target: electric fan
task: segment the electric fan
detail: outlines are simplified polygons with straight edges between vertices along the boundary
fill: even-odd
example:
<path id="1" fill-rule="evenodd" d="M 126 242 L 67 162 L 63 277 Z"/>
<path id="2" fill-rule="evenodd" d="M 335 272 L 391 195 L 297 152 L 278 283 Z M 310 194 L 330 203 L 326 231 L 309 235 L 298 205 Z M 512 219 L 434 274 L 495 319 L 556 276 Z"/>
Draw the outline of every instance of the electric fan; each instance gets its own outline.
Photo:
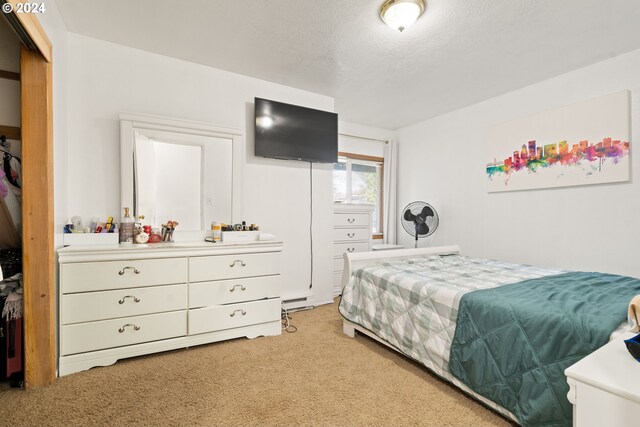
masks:
<path id="1" fill-rule="evenodd" d="M 417 248 L 419 238 L 424 238 L 433 234 L 437 229 L 439 222 L 438 214 L 432 206 L 422 201 L 417 201 L 409 204 L 403 209 L 402 222 L 402 226 L 407 233 L 415 238 L 415 247 Z"/>

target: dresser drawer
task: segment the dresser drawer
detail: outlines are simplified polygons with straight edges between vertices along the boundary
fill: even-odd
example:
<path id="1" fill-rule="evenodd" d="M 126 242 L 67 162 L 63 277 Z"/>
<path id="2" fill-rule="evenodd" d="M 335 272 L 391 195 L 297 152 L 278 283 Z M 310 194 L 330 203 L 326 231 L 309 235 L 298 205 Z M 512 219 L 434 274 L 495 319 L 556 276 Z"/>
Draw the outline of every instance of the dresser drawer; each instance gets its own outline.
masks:
<path id="1" fill-rule="evenodd" d="M 334 213 L 333 218 L 334 226 L 341 227 L 356 227 L 360 226 L 365 227 L 370 227 L 370 215 L 366 213 Z"/>
<path id="2" fill-rule="evenodd" d="M 189 272 L 190 282 L 230 279 L 237 278 L 279 274 L 280 270 L 280 252 L 276 253 L 244 254 L 195 257 L 189 258 Z"/>
<path id="3" fill-rule="evenodd" d="M 60 334 L 60 356 L 123 346 L 177 337 L 186 335 L 186 311 L 177 311 L 173 312 L 139 316 L 62 326 Z"/>
<path id="4" fill-rule="evenodd" d="M 340 271 L 344 269 L 344 259 L 341 257 L 334 257 L 333 260 L 333 271 Z"/>
<path id="5" fill-rule="evenodd" d="M 206 282 L 193 283 L 189 284 L 189 308 L 193 308 L 242 302 L 262 299 L 280 297 L 280 275 L 273 276 L 268 276 L 227 280 Z"/>
<path id="6" fill-rule="evenodd" d="M 68 294 L 62 296 L 62 309 L 60 316 L 63 325 L 84 322 L 110 319 L 179 310 L 187 310 L 187 284 L 139 288 L 108 291 Z"/>
<path id="7" fill-rule="evenodd" d="M 267 322 L 276 321 L 280 320 L 281 306 L 280 298 L 228 305 L 208 307 L 190 310 L 188 315 L 189 323 L 189 335 L 223 330 Z"/>
<path id="8" fill-rule="evenodd" d="M 368 228 L 355 228 L 351 229 L 347 228 L 336 228 L 335 227 L 333 241 L 356 241 L 369 240 L 371 237 L 371 230 Z"/>
<path id="9" fill-rule="evenodd" d="M 348 253 L 357 252 L 364 252 L 369 251 L 369 246 L 370 248 L 369 242 L 355 242 L 351 243 L 336 243 L 333 245 L 334 249 L 334 257 L 341 256 L 346 252 Z"/>
<path id="10" fill-rule="evenodd" d="M 105 290 L 183 283 L 187 283 L 187 258 L 169 258 L 167 259 L 130 260 L 78 263 L 66 263 L 60 265 L 60 284 L 62 293 L 70 293 L 90 291 Z"/>

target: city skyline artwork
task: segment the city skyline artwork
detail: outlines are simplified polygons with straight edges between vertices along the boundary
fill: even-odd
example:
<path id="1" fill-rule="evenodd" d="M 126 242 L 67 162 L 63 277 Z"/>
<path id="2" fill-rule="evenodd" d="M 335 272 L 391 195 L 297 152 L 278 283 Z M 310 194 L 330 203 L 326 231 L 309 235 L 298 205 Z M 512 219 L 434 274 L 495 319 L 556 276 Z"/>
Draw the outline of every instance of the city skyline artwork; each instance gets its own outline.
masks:
<path id="1" fill-rule="evenodd" d="M 629 119 L 629 91 L 623 91 L 495 126 L 488 132 L 488 151 L 490 161 L 486 164 L 487 187 L 489 192 L 509 191 L 628 181 L 630 164 Z"/>

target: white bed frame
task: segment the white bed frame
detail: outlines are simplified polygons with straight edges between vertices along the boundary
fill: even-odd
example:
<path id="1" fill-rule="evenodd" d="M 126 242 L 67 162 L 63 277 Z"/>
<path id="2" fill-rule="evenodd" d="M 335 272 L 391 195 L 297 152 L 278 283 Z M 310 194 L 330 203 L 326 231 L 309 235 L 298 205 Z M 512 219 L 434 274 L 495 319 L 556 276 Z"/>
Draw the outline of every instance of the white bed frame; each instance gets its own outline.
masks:
<path id="1" fill-rule="evenodd" d="M 342 290 L 347 284 L 353 271 L 382 260 L 399 260 L 420 257 L 426 257 L 434 255 L 454 255 L 460 253 L 460 248 L 456 245 L 448 246 L 414 249 L 402 249 L 386 251 L 378 251 L 354 253 L 344 253 L 343 257 L 344 263 L 343 275 L 341 280 Z M 343 332 L 350 337 L 355 337 L 355 330 L 397 351 L 399 350 L 378 337 L 372 332 L 343 318 Z"/>

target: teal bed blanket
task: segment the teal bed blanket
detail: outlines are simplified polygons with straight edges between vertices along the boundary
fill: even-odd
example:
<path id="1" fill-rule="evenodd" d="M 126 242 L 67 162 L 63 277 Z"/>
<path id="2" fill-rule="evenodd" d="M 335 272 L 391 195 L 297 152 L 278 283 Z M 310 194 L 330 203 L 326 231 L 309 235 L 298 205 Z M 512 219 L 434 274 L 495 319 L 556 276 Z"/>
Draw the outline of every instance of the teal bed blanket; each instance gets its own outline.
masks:
<path id="1" fill-rule="evenodd" d="M 523 426 L 572 426 L 572 408 L 567 398 L 568 387 L 563 370 L 608 342 L 610 334 L 624 321 L 629 300 L 640 291 L 640 279 L 601 273 L 572 272 L 562 274 L 532 279 L 491 289 L 472 291 L 462 296 L 459 304 L 456 329 L 451 346 L 449 369 L 452 374 L 475 392 L 497 403 L 512 412 Z"/>

